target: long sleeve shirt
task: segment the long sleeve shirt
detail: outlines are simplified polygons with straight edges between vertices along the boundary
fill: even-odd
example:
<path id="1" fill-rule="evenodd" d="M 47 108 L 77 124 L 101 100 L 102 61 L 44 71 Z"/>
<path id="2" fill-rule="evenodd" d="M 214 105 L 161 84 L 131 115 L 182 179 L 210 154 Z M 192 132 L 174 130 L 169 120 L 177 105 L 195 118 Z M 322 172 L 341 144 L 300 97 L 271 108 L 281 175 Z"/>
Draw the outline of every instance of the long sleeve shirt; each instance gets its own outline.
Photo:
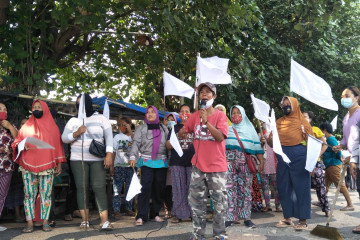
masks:
<path id="1" fill-rule="evenodd" d="M 83 123 L 80 119 L 74 117 L 69 120 L 65 127 L 64 131 L 62 135 L 62 141 L 65 143 L 71 143 L 71 153 L 70 160 L 75 161 L 82 161 L 82 151 L 83 155 L 84 161 L 101 161 L 104 159 L 94 155 L 89 152 L 89 148 L 91 143 L 93 139 L 102 143 L 105 141 L 106 148 L 106 152 L 110 152 L 113 153 L 113 137 L 111 124 L 107 118 L 100 114 L 95 113 L 91 116 L 86 118 L 85 123 L 86 128 L 86 132 L 80 136 L 78 138 L 74 139 L 73 135 Z M 82 148 L 82 138 L 84 139 L 83 146 L 83 151 Z"/>

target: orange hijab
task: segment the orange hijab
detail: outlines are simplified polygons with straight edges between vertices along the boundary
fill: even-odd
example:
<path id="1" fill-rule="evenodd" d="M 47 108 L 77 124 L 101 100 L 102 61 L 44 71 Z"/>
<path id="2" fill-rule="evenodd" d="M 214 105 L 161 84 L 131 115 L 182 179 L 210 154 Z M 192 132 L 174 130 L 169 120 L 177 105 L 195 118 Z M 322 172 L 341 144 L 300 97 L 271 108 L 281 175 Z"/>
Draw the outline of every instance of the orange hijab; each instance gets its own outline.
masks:
<path id="1" fill-rule="evenodd" d="M 17 146 L 21 141 L 27 137 L 34 137 L 39 139 L 49 144 L 56 149 L 31 149 L 36 147 L 29 144 L 30 149 L 22 151 L 17 161 L 19 165 L 23 167 L 23 168 L 32 172 L 40 172 L 52 168 L 56 167 L 57 163 L 62 162 L 66 162 L 63 145 L 62 145 L 60 133 L 59 129 L 54 120 L 46 103 L 40 100 L 35 100 L 32 105 L 32 106 L 38 101 L 41 105 L 43 110 L 43 117 L 36 119 L 32 113 L 31 117 L 29 119 L 22 127 L 19 131 L 17 136 L 12 145 L 13 151 L 15 154 L 13 154 L 14 158 L 17 156 Z"/>
<path id="2" fill-rule="evenodd" d="M 299 104 L 296 98 L 287 96 L 282 98 L 282 103 L 286 97 L 288 98 L 291 104 L 292 111 L 289 115 L 285 115 L 277 120 L 276 123 L 281 145 L 288 146 L 294 146 L 299 144 L 306 139 L 307 134 L 313 135 L 313 132 L 311 126 L 307 120 L 303 116 L 300 110 Z M 305 132 L 305 134 L 302 129 L 302 125 Z"/>

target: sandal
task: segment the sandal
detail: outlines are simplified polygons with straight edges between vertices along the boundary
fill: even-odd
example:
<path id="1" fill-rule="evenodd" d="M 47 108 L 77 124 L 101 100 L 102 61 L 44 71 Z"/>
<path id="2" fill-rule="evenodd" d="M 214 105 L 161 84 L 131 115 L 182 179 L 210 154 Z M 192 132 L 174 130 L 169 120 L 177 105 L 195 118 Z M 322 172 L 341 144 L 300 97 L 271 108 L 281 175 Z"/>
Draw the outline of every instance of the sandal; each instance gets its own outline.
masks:
<path id="1" fill-rule="evenodd" d="M 282 208 L 281 207 L 277 207 L 275 211 L 276 212 L 283 212 Z"/>
<path id="2" fill-rule="evenodd" d="M 136 226 L 142 226 L 143 224 L 143 220 L 140 218 L 138 218 L 135 223 Z"/>
<path id="3" fill-rule="evenodd" d="M 135 216 L 136 215 L 135 212 L 134 212 L 130 210 L 126 211 L 126 216 Z"/>
<path id="4" fill-rule="evenodd" d="M 33 227 L 24 227 L 26 228 L 22 229 L 22 233 L 32 233 L 34 229 Z"/>
<path id="5" fill-rule="evenodd" d="M 42 227 L 42 229 L 44 232 L 48 232 L 52 231 L 52 227 L 50 225 L 46 224 L 45 223 Z"/>
<path id="6" fill-rule="evenodd" d="M 82 221 L 80 225 L 80 229 L 85 229 L 89 228 L 89 222 L 87 221 Z"/>
<path id="7" fill-rule="evenodd" d="M 267 206 L 260 211 L 265 212 L 272 211 L 272 208 Z"/>
<path id="8" fill-rule="evenodd" d="M 114 215 L 114 219 L 118 220 L 121 219 L 121 215 L 120 212 L 115 212 Z"/>
<path id="9" fill-rule="evenodd" d="M 345 207 L 340 209 L 340 211 L 354 211 L 354 207 L 351 207 L 347 206 Z"/>
<path id="10" fill-rule="evenodd" d="M 294 230 L 296 231 L 300 231 L 308 229 L 308 227 L 307 223 L 300 223 L 300 222 L 294 226 Z"/>
<path id="11" fill-rule="evenodd" d="M 162 218 L 158 216 L 157 215 L 154 219 L 155 222 L 163 222 L 166 221 Z"/>
<path id="12" fill-rule="evenodd" d="M 174 217 L 171 221 L 171 223 L 180 223 L 182 220 L 176 217 Z"/>
<path id="13" fill-rule="evenodd" d="M 100 230 L 106 231 L 110 231 L 113 230 L 114 227 L 113 226 L 109 221 L 104 222 L 101 226 L 100 224 Z"/>
<path id="14" fill-rule="evenodd" d="M 275 227 L 279 228 L 292 227 L 294 226 L 293 222 L 290 220 L 282 220 L 278 222 L 275 226 Z"/>
<path id="15" fill-rule="evenodd" d="M 68 214 L 64 216 L 64 221 L 72 221 L 73 219 L 71 215 L 72 214 Z"/>
<path id="16" fill-rule="evenodd" d="M 358 226 L 352 230 L 353 233 L 360 234 L 360 225 Z"/>

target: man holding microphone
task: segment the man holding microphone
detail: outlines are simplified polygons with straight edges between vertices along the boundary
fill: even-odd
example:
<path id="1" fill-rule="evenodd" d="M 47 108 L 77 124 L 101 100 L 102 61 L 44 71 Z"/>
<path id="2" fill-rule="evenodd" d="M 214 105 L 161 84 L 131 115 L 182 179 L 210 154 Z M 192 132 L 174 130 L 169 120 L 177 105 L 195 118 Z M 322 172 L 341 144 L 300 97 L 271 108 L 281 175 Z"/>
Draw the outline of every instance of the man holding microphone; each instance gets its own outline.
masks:
<path id="1" fill-rule="evenodd" d="M 207 82 L 198 85 L 198 92 L 201 105 L 200 110 L 192 114 L 178 134 L 181 138 L 186 138 L 188 133 L 194 133 L 194 137 L 193 144 L 195 149 L 195 153 L 192 159 L 192 169 L 188 200 L 192 209 L 193 217 L 194 234 L 189 240 L 201 239 L 205 239 L 206 219 L 206 204 L 209 192 L 214 204 L 213 234 L 215 238 L 220 240 L 227 239 L 225 231 L 225 218 L 227 205 L 226 180 L 227 165 L 225 151 L 225 138 L 227 138 L 228 130 L 227 116 L 222 112 L 215 109 L 212 105 L 216 96 L 216 87 L 211 83 Z"/>

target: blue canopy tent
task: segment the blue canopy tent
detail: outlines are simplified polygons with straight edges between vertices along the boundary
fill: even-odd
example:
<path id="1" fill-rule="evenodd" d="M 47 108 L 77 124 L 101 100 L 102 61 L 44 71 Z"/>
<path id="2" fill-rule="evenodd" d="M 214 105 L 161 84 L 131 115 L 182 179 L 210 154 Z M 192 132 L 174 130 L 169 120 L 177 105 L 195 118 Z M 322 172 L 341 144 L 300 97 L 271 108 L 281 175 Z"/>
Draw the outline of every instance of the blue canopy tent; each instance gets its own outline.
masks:
<path id="1" fill-rule="evenodd" d="M 116 100 L 108 99 L 108 98 L 104 96 L 102 97 L 96 97 L 92 99 L 92 101 L 94 105 L 98 105 L 100 109 L 97 110 L 102 111 L 103 111 L 104 105 L 106 100 L 108 100 L 109 107 L 110 111 L 110 117 L 114 119 L 116 119 L 121 113 L 121 116 L 128 116 L 132 119 L 137 120 L 144 120 L 144 117 L 146 112 L 146 108 L 139 106 L 135 104 L 125 102 L 121 100 Z M 160 111 L 159 109 L 159 115 L 160 119 L 164 119 L 164 118 L 169 112 Z M 178 114 L 176 112 L 175 114 L 177 117 L 179 122 Z"/>

